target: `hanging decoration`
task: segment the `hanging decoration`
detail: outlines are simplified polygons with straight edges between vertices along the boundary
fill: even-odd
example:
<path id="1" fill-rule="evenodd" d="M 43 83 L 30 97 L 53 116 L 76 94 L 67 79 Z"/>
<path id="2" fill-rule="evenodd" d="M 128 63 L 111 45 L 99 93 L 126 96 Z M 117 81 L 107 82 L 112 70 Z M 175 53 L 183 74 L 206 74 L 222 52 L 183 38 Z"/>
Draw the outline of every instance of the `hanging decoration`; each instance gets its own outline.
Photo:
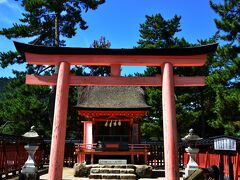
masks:
<path id="1" fill-rule="evenodd" d="M 107 127 L 117 126 L 121 126 L 121 121 L 119 120 L 113 120 L 115 121 L 111 120 L 110 122 L 108 121 L 106 121 L 104 126 Z M 109 123 L 108 124 L 108 122 L 109 122 Z"/>
<path id="2" fill-rule="evenodd" d="M 112 119 L 110 123 L 109 122 L 109 127 L 112 127 Z"/>
<path id="3" fill-rule="evenodd" d="M 106 121 L 105 126 L 106 128 L 108 125 L 108 121 Z"/>

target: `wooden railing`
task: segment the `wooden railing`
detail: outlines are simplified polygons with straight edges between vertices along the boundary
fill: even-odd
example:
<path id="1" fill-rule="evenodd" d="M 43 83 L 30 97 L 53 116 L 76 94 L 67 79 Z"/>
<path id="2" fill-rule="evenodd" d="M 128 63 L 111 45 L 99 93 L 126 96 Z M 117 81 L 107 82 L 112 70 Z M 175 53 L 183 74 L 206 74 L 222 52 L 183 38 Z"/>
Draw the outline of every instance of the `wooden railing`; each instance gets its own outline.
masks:
<path id="1" fill-rule="evenodd" d="M 127 144 L 128 148 L 128 151 L 145 151 L 147 152 L 149 148 L 149 145 L 147 144 Z M 92 143 L 94 144 L 76 144 L 76 148 L 77 152 L 80 152 L 84 150 L 91 150 L 95 151 L 97 146 L 97 143 Z M 110 147 L 110 145 L 114 146 L 115 144 L 117 149 L 118 148 L 122 145 L 121 144 L 117 144 L 109 143 L 104 145 L 105 148 L 102 150 L 107 150 L 108 144 Z"/>
<path id="2" fill-rule="evenodd" d="M 155 169 L 159 169 L 159 168 L 163 169 L 165 165 L 164 160 L 164 149 L 163 142 L 148 142 L 149 147 L 148 156 L 148 165 L 152 166 Z M 179 146 L 178 150 L 178 154 L 179 168 L 183 168 L 184 166 L 184 147 L 180 146 Z"/>
<path id="3" fill-rule="evenodd" d="M 65 143 L 64 160 L 64 166 L 67 167 L 73 167 L 74 164 L 77 163 L 77 159 L 76 152 L 75 144 L 80 144 L 81 141 L 80 140 L 76 140 L 70 139 L 71 140 L 66 140 Z M 50 156 L 51 140 L 44 140 L 43 143 L 44 150 L 43 157 L 44 164 L 48 165 L 49 164 Z"/>
<path id="4" fill-rule="evenodd" d="M 142 163 L 146 164 L 147 162 L 147 158 L 149 149 L 149 145 L 147 144 L 115 144 L 107 143 L 103 145 L 102 148 L 98 148 L 98 145 L 96 144 L 80 144 L 76 145 L 76 151 L 78 158 L 78 162 L 82 162 L 86 161 L 85 156 L 86 155 L 90 155 L 91 157 L 90 162 L 88 159 L 87 161 L 88 163 L 92 163 L 96 162 L 96 159 L 93 157 L 97 155 L 102 155 L 106 156 L 107 155 L 122 156 L 122 155 L 130 157 L 129 161 L 132 163 L 136 162 L 136 159 L 139 159 L 139 156 L 143 157 Z"/>

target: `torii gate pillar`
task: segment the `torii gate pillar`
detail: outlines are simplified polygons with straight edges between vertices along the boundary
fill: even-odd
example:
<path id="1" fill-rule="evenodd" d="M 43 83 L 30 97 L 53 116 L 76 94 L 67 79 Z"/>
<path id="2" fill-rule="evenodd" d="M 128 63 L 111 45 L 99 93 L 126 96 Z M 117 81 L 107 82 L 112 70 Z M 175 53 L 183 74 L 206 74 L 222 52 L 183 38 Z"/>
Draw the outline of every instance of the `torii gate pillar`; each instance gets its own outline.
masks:
<path id="1" fill-rule="evenodd" d="M 162 95 L 163 117 L 163 122 L 164 144 L 164 152 L 165 158 L 164 156 L 165 168 L 165 177 L 167 177 L 167 179 L 175 180 L 179 180 L 179 175 L 178 156 L 178 152 L 177 135 L 176 114 L 175 106 L 174 91 L 174 84 L 173 67 L 171 63 L 164 63 L 162 66 Z"/>
<path id="2" fill-rule="evenodd" d="M 49 179 L 52 180 L 58 180 L 62 179 L 62 175 L 64 158 L 65 138 L 66 134 L 67 114 L 68 108 L 68 104 L 69 84 L 70 68 L 70 64 L 66 62 L 60 62 L 59 67 L 59 71 L 57 81 L 56 91 L 55 104 L 54 117 L 53 124 L 52 137 L 50 158 L 49 171 Z"/>

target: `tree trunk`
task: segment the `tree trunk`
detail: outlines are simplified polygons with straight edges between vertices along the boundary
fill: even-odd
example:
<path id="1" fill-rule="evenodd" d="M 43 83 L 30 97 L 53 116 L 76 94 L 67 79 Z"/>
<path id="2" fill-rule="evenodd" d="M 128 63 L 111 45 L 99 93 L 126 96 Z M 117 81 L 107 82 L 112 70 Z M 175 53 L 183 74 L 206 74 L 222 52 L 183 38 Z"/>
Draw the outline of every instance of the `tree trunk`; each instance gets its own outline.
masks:
<path id="1" fill-rule="evenodd" d="M 53 125 L 54 109 L 55 102 L 56 90 L 56 86 L 51 86 L 51 90 L 49 100 L 49 121 L 52 128 Z M 59 20 L 60 14 L 58 13 L 57 12 L 54 20 L 55 25 L 54 26 L 55 32 L 54 41 L 54 45 L 55 47 L 59 47 L 60 46 L 60 42 L 59 25 Z M 56 65 L 54 69 L 54 74 L 58 74 L 58 69 L 60 68 Z"/>

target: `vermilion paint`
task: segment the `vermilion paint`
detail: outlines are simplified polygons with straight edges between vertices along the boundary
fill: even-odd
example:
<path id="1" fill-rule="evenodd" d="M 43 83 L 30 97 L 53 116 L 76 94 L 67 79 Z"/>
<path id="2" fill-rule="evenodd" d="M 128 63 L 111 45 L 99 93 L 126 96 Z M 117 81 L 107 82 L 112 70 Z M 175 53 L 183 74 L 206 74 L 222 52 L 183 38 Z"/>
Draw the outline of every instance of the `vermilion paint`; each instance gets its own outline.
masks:
<path id="1" fill-rule="evenodd" d="M 162 95 L 163 117 L 163 121 L 164 143 L 164 152 L 165 158 L 164 156 L 165 162 L 165 175 L 166 179 L 173 180 L 179 180 L 179 174 L 178 157 L 178 153 L 177 134 L 176 115 L 174 93 L 174 84 L 173 71 L 173 67 L 171 63 L 164 63 L 162 67 L 162 78 L 163 76 L 162 83 Z"/>
<path id="2" fill-rule="evenodd" d="M 65 138 L 66 134 L 66 128 L 67 116 L 68 106 L 69 82 L 70 64 L 66 62 L 61 62 L 59 66 L 59 71 L 57 80 L 56 93 L 55 104 L 54 117 L 52 134 L 51 149 L 50 155 L 49 174 L 49 180 L 60 180 L 62 179 L 62 175 L 64 158 Z"/>

